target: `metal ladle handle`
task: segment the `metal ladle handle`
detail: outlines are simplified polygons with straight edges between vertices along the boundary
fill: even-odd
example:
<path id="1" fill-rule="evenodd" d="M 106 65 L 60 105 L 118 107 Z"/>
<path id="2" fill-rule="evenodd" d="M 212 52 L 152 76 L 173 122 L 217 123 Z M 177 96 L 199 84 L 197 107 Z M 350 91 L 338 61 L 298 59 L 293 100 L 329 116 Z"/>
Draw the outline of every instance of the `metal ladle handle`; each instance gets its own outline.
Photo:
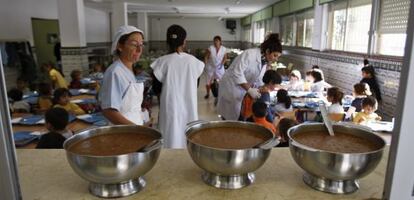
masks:
<path id="1" fill-rule="evenodd" d="M 325 125 L 327 127 L 328 131 L 331 136 L 334 136 L 334 132 L 333 130 L 332 123 L 328 115 L 328 113 L 326 109 L 325 103 L 323 101 L 319 101 L 319 108 L 321 112 L 322 117 Z"/>

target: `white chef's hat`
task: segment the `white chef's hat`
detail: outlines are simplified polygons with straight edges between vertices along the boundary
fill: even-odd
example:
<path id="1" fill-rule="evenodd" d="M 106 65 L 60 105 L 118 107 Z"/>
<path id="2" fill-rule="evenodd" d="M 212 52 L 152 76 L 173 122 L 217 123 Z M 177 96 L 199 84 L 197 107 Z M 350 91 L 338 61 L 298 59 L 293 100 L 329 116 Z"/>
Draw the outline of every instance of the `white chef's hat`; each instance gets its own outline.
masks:
<path id="1" fill-rule="evenodd" d="M 126 35 L 135 32 L 142 33 L 140 34 L 144 35 L 143 31 L 133 26 L 123 25 L 125 26 L 120 26 L 114 35 L 112 45 L 111 52 L 114 56 L 116 53 L 117 45 L 120 38 L 124 35 Z"/>
<path id="2" fill-rule="evenodd" d="M 301 75 L 300 71 L 296 70 L 292 70 L 291 73 L 292 74 L 298 78 L 300 81 L 301 79 Z"/>

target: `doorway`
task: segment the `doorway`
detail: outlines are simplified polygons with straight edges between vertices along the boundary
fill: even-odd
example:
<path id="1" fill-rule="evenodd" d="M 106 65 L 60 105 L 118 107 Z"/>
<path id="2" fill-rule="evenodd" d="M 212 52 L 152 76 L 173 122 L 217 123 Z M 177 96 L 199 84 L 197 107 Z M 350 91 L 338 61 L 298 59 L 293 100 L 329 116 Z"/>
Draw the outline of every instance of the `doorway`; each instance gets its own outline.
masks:
<path id="1" fill-rule="evenodd" d="M 56 61 L 60 61 L 60 59 L 57 59 L 55 54 L 56 54 L 60 57 L 59 23 L 57 19 L 48 19 L 32 18 L 31 21 L 32 21 L 33 39 L 37 58 L 37 62 L 38 66 L 42 66 L 43 63 L 53 62 L 57 66 L 60 64 Z M 59 45 L 59 48 L 57 48 L 57 52 L 55 53 L 55 45 Z"/>

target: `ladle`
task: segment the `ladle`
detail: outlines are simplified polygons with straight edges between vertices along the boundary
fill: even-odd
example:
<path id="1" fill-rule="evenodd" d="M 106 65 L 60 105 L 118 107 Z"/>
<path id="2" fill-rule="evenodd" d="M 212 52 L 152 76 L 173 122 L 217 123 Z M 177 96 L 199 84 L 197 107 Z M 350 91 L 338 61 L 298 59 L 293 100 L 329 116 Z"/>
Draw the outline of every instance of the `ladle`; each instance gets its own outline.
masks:
<path id="1" fill-rule="evenodd" d="M 319 108 L 321 112 L 322 117 L 325 125 L 328 130 L 330 136 L 334 136 L 334 132 L 333 130 L 332 123 L 328 115 L 328 113 L 326 109 L 325 103 L 322 101 L 320 101 L 319 104 Z"/>

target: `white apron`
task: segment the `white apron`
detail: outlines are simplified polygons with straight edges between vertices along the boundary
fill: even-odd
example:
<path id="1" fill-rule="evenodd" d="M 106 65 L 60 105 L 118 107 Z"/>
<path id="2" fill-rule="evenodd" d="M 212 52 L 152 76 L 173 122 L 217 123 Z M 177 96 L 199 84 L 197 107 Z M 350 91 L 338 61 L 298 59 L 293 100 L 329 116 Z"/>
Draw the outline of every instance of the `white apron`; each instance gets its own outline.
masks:
<path id="1" fill-rule="evenodd" d="M 207 84 L 211 84 L 214 78 L 215 79 L 221 79 L 223 76 L 225 71 L 224 66 L 222 63 L 224 57 L 226 52 L 226 48 L 224 46 L 220 46 L 218 53 L 216 49 L 212 44 L 209 48 L 210 53 L 210 57 L 207 62 L 205 69 L 206 76 L 206 80 Z"/>
<path id="2" fill-rule="evenodd" d="M 126 92 L 122 100 L 122 104 L 120 109 L 119 112 L 126 118 L 137 125 L 143 125 L 143 118 L 141 104 L 142 104 L 144 87 L 143 83 L 130 83 Z"/>
<path id="3" fill-rule="evenodd" d="M 260 49 L 248 49 L 236 58 L 235 59 L 229 68 L 225 73 L 219 85 L 219 94 L 217 108 L 218 113 L 227 120 L 238 120 L 240 114 L 241 108 L 241 104 L 244 96 L 246 92 L 239 84 L 243 83 L 247 83 L 252 87 L 258 87 L 263 84 L 262 80 L 261 80 L 266 70 L 266 66 L 261 64 L 261 56 Z"/>

